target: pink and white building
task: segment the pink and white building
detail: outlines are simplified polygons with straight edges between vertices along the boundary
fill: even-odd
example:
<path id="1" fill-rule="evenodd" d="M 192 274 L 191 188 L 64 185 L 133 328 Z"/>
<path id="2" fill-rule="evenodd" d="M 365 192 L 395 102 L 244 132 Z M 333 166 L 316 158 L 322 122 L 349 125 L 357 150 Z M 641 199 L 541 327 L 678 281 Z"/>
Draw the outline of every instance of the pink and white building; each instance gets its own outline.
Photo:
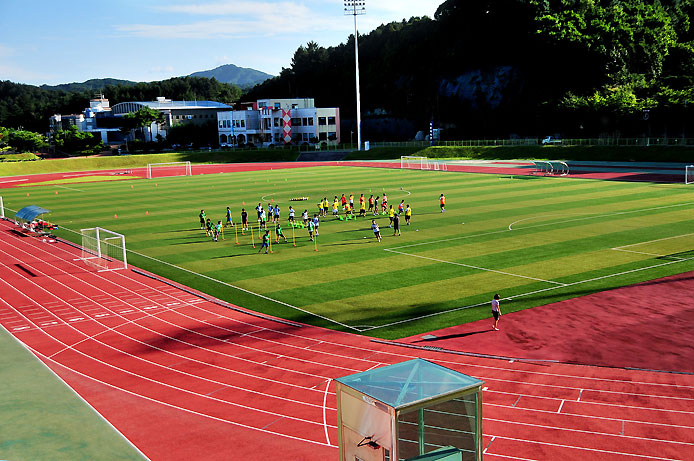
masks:
<path id="1" fill-rule="evenodd" d="M 242 103 L 235 105 L 234 111 L 217 112 L 219 141 L 221 146 L 236 146 L 248 144 L 266 147 L 271 145 L 280 146 L 290 143 L 295 145 L 316 144 L 336 145 L 340 143 L 340 123 L 339 108 L 316 108 L 313 98 L 301 98 L 299 99 L 262 99 L 252 103 Z"/>

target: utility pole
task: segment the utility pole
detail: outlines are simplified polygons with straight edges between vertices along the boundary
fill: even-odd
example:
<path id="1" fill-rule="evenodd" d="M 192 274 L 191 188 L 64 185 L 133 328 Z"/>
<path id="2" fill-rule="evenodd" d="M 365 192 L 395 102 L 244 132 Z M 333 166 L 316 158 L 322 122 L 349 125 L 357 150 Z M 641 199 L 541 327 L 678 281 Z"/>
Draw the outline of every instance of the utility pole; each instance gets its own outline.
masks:
<path id="1" fill-rule="evenodd" d="M 360 97 L 359 68 L 358 43 L 357 16 L 362 15 L 366 13 L 364 0 L 344 0 L 344 11 L 345 15 L 352 15 L 354 18 L 354 30 L 355 54 L 356 106 L 356 114 L 357 134 L 358 150 L 361 150 L 361 120 Z"/>

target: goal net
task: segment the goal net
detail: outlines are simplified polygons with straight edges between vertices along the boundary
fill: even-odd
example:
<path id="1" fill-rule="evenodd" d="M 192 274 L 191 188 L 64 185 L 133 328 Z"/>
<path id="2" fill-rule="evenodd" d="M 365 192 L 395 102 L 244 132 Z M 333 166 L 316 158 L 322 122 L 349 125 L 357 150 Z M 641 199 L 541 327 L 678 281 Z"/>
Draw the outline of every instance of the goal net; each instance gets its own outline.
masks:
<path id="1" fill-rule="evenodd" d="M 151 179 L 157 177 L 180 176 L 192 176 L 192 170 L 190 161 L 186 161 L 184 162 L 154 163 L 147 165 L 147 179 Z"/>
<path id="2" fill-rule="evenodd" d="M 81 229 L 82 243 L 82 259 L 88 266 L 103 270 L 110 270 L 127 269 L 127 260 L 125 244 L 125 237 L 121 234 L 116 233 L 100 227 Z"/>
<path id="3" fill-rule="evenodd" d="M 685 176 L 685 184 L 690 184 L 694 183 L 694 165 L 688 165 L 687 167 L 686 165 Z"/>
<path id="4" fill-rule="evenodd" d="M 401 169 L 429 169 L 429 165 L 427 157 L 415 156 L 401 156 Z"/>

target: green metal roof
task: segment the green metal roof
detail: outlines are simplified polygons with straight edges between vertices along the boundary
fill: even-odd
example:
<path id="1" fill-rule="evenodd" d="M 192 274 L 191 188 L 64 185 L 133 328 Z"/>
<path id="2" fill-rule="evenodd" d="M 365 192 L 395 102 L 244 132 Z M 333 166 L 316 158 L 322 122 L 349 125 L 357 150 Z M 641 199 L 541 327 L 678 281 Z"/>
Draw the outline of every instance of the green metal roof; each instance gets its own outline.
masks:
<path id="1" fill-rule="evenodd" d="M 452 393 L 481 387 L 484 383 L 480 380 L 438 365 L 423 359 L 416 358 L 412 360 L 355 374 L 337 379 L 337 381 L 390 406 L 397 409 L 410 406 L 415 403 Z"/>

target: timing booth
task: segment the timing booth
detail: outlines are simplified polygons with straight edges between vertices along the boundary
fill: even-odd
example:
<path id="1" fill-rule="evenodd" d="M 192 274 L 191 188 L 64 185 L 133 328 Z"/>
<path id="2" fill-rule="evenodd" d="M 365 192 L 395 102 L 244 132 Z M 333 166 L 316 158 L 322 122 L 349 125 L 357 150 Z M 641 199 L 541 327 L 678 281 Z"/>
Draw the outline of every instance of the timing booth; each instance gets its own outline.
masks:
<path id="1" fill-rule="evenodd" d="M 363 372 L 337 379 L 337 397 L 340 461 L 395 461 L 404 460 L 453 461 L 482 460 L 482 381 L 422 359 L 421 358 Z"/>
<path id="2" fill-rule="evenodd" d="M 41 217 L 44 215 L 50 213 L 50 210 L 45 209 L 35 205 L 31 205 L 18 210 L 15 216 L 15 222 L 24 229 L 33 232 L 40 234 L 48 234 L 57 227 L 49 222 L 48 220 Z"/>

